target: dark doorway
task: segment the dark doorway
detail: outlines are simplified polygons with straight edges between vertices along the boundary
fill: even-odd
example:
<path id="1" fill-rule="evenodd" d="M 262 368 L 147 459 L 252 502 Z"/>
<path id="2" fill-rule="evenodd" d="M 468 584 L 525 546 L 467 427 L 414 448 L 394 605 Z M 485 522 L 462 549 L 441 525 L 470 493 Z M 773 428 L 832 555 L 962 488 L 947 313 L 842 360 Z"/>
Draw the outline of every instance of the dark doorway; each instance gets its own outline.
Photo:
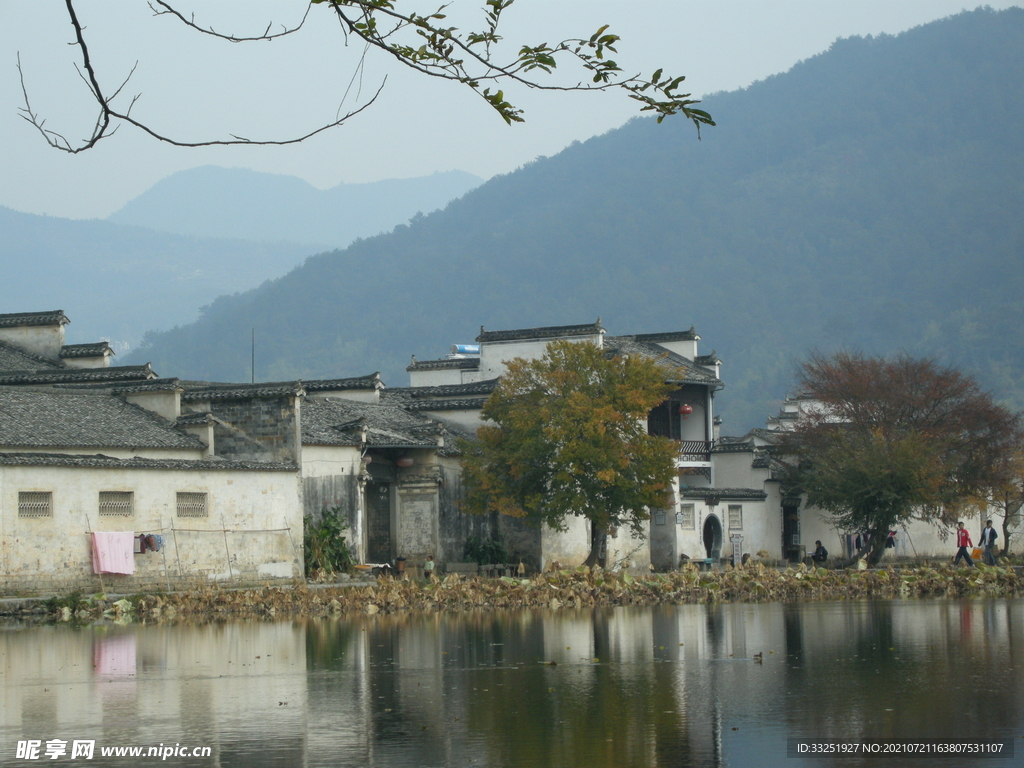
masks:
<path id="1" fill-rule="evenodd" d="M 798 561 L 802 559 L 800 548 L 800 525 L 799 506 L 783 506 L 782 552 L 785 559 L 791 561 Z"/>
<path id="2" fill-rule="evenodd" d="M 390 562 L 392 558 L 391 523 L 391 484 L 386 482 L 371 482 L 366 485 L 367 547 L 367 560 L 372 563 L 381 563 Z"/>
<path id="3" fill-rule="evenodd" d="M 707 557 L 717 561 L 721 556 L 721 551 L 723 543 L 723 529 L 720 521 L 716 515 L 709 515 L 706 520 L 703 527 L 703 536 L 702 538 Z"/>

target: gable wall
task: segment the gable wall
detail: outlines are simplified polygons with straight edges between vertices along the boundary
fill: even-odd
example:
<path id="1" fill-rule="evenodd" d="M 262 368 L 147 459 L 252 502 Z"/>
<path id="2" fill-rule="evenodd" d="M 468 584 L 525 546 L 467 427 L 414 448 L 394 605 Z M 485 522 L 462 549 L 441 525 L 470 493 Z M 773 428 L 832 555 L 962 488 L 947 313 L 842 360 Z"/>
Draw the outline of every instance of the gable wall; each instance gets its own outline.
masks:
<path id="1" fill-rule="evenodd" d="M 51 325 L 6 327 L 0 327 L 0 340 L 8 342 L 17 346 L 28 352 L 60 363 L 60 351 L 64 344 L 64 326 L 60 324 Z"/>

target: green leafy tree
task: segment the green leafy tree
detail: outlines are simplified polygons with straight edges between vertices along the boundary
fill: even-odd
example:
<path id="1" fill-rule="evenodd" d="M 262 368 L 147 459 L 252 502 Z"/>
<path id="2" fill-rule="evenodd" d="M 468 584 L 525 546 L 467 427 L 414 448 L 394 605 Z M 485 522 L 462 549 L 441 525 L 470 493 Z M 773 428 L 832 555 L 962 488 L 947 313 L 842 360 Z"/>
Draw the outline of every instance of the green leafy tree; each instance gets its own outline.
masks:
<path id="1" fill-rule="evenodd" d="M 777 445 L 777 452 L 787 466 L 788 484 L 807 493 L 808 504 L 828 511 L 839 529 L 871 531 L 871 546 L 865 557 L 873 564 L 882 557 L 887 532 L 913 517 L 947 525 L 971 505 L 971 498 L 999 481 L 1001 460 L 1018 445 L 1022 437 L 1020 417 L 995 403 L 969 375 L 930 359 L 916 359 L 904 354 L 889 359 L 842 352 L 830 356 L 814 355 L 800 366 L 799 386 L 812 404 Z"/>
<path id="2" fill-rule="evenodd" d="M 465 508 L 479 514 L 492 510 L 560 530 L 568 516 L 583 516 L 591 521 L 591 547 L 586 564 L 597 564 L 609 527 L 629 526 L 635 534 L 642 535 L 649 508 L 665 506 L 675 466 L 676 447 L 670 440 L 647 434 L 647 415 L 671 392 L 663 369 L 647 358 L 611 357 L 594 344 L 579 342 L 553 341 L 542 358 L 535 360 L 513 359 L 481 412 L 487 423 L 478 430 L 476 441 L 465 444 L 464 481 L 466 487 Z"/>
<path id="3" fill-rule="evenodd" d="M 268 41 L 297 33 L 309 22 L 314 7 L 321 6 L 340 26 L 340 44 L 358 41 L 365 47 L 362 56 L 373 49 L 423 75 L 451 81 L 471 89 L 507 123 L 523 121 L 522 110 L 507 101 L 501 83 L 537 89 L 568 91 L 617 89 L 641 105 L 640 110 L 655 113 L 660 123 L 666 116 L 680 113 L 693 122 L 699 131 L 701 125 L 715 125 L 710 114 L 693 106 L 700 102 L 680 91 L 685 77 L 668 75 L 660 68 L 649 77 L 627 74 L 612 57 L 620 37 L 609 32 L 606 24 L 587 37 L 565 39 L 557 43 L 519 44 L 510 55 L 499 31 L 502 16 L 516 0 L 486 0 L 478 29 L 461 29 L 447 24 L 447 10 L 451 3 L 443 3 L 433 11 L 419 14 L 410 0 L 309 0 L 300 21 L 278 30 L 270 23 L 262 34 L 246 36 L 216 30 L 164 0 L 151 0 L 154 15 L 173 18 L 199 33 L 233 43 Z M 82 62 L 78 71 L 99 110 L 91 136 L 75 143 L 45 125 L 46 120 L 34 112 L 22 79 L 25 104 L 20 113 L 35 127 L 52 147 L 71 153 L 88 150 L 123 124 L 130 124 L 160 141 L 184 147 L 236 144 L 294 144 L 345 122 L 374 102 L 376 94 L 359 107 L 326 124 L 299 135 L 283 139 L 256 140 L 236 135 L 220 140 L 182 141 L 132 116 L 131 111 L 139 96 L 121 95 L 132 73 L 115 90 L 105 87 L 86 41 L 86 26 L 80 20 L 73 0 L 64 0 Z M 574 81 L 559 83 L 546 79 L 567 59 L 575 65 Z M 354 67 L 358 74 L 363 61 Z"/>

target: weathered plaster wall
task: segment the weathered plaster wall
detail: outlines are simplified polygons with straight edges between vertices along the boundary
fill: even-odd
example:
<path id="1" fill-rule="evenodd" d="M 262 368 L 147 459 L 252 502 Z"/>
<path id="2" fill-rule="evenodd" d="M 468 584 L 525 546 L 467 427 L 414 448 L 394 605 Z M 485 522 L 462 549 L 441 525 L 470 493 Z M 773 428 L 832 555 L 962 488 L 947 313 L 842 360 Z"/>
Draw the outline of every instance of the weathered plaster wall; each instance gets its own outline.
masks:
<path id="1" fill-rule="evenodd" d="M 439 505 L 439 544 L 437 556 L 440 562 L 460 562 L 464 560 L 465 545 L 470 536 L 474 536 L 487 541 L 497 535 L 506 538 L 500 528 L 497 512 L 480 516 L 461 512 L 462 489 L 461 472 L 456 461 L 447 458 L 441 468 L 441 479 Z"/>
<path id="2" fill-rule="evenodd" d="M 540 569 L 545 569 L 555 562 L 559 563 L 562 567 L 574 567 L 584 563 L 590 551 L 590 525 L 589 521 L 581 517 L 572 516 L 565 518 L 566 531 L 558 531 L 545 526 L 541 528 L 541 556 Z"/>
<path id="3" fill-rule="evenodd" d="M 480 353 L 480 380 L 486 380 L 503 375 L 506 370 L 506 362 L 516 357 L 530 360 L 539 359 L 546 353 L 547 345 L 555 339 L 545 338 L 508 341 L 494 341 L 482 343 Z M 600 346 L 604 343 L 602 334 L 587 334 L 582 336 L 561 337 L 557 340 L 563 340 L 594 343 Z"/>
<path id="4" fill-rule="evenodd" d="M 163 535 L 165 548 L 161 552 L 135 555 L 135 575 L 103 574 L 103 583 L 107 591 L 124 592 L 210 582 L 257 583 L 302 577 L 301 487 L 297 472 L 215 471 L 57 467 L 0 467 L 0 591 L 4 594 L 31 594 L 73 590 L 100 591 L 100 578 L 91 569 L 91 530 L 128 531 Z M 39 518 L 18 517 L 18 491 L 52 491 L 54 516 Z M 132 491 L 135 511 L 132 517 L 98 517 L 99 491 Z M 176 492 L 199 492 L 208 494 L 208 518 L 177 518 Z"/>
<path id="5" fill-rule="evenodd" d="M 438 368 L 440 369 L 417 370 L 409 371 L 410 377 L 410 387 L 428 387 L 459 384 L 479 380 L 476 376 L 476 371 L 467 371 L 457 368 Z M 473 374 L 468 379 L 464 377 L 464 372 Z"/>
<path id="6" fill-rule="evenodd" d="M 33 354 L 55 361 L 59 361 L 59 353 L 64 344 L 64 326 L 60 324 L 51 325 L 4 327 L 0 329 L 0 340 L 16 345 Z"/>
<path id="7" fill-rule="evenodd" d="M 942 528 L 923 521 L 912 521 L 901 534 L 906 536 L 905 547 L 884 550 L 883 562 L 900 556 L 921 557 L 952 558 L 957 552 L 955 528 Z M 832 556 L 840 556 L 844 554 L 842 537 L 845 532 L 837 530 L 826 511 L 800 506 L 801 540 L 809 555 L 814 548 L 816 540 L 821 540 Z M 963 517 L 967 529 L 976 547 L 981 530 L 984 526 L 984 516 Z M 1001 522 L 993 517 L 995 527 L 1002 537 Z M 1001 537 L 996 544 L 1002 546 Z"/>
<path id="8" fill-rule="evenodd" d="M 523 562 L 529 573 L 535 573 L 542 569 L 542 533 L 541 529 L 530 526 L 520 519 L 507 516 L 497 516 L 496 523 L 510 553 L 514 563 Z"/>

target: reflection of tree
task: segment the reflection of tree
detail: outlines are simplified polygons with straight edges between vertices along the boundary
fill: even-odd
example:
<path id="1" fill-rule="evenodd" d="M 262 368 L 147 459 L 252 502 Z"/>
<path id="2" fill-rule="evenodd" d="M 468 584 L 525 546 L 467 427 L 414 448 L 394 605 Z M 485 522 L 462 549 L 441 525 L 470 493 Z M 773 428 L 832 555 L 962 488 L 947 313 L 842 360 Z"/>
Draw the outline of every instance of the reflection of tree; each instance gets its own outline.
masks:
<path id="1" fill-rule="evenodd" d="M 684 703 L 678 700 L 673 667 L 652 662 L 649 655 L 642 661 L 622 657 L 623 653 L 647 649 L 632 648 L 613 650 L 608 611 L 597 610 L 590 615 L 593 650 L 597 660 L 579 659 L 572 663 L 547 664 L 542 657 L 515 667 L 489 670 L 475 677 L 477 690 L 473 708 L 467 713 L 469 730 L 482 736 L 492 751 L 487 760 L 490 765 L 574 765 L 615 768 L 625 765 L 687 765 L 687 731 L 680 718 Z M 526 633 L 541 634 L 545 629 L 539 617 L 533 623 L 516 627 Z"/>
<path id="2" fill-rule="evenodd" d="M 998 736 L 1016 733 L 1024 699 L 1015 670 L 1024 666 L 1019 644 L 1024 601 L 987 601 L 889 601 L 825 604 L 673 606 L 633 610 L 488 612 L 424 616 L 379 616 L 360 622 L 342 620 L 311 622 L 306 627 L 310 696 L 318 722 L 309 724 L 310 735 L 327 728 L 331 745 L 342 728 L 351 728 L 355 758 L 367 764 L 461 764 L 470 753 L 490 765 L 683 766 L 726 765 L 738 744 L 751 748 L 745 722 L 755 721 L 764 732 L 819 738 L 921 738 Z M 764 663 L 756 664 L 749 656 L 763 649 Z"/>

